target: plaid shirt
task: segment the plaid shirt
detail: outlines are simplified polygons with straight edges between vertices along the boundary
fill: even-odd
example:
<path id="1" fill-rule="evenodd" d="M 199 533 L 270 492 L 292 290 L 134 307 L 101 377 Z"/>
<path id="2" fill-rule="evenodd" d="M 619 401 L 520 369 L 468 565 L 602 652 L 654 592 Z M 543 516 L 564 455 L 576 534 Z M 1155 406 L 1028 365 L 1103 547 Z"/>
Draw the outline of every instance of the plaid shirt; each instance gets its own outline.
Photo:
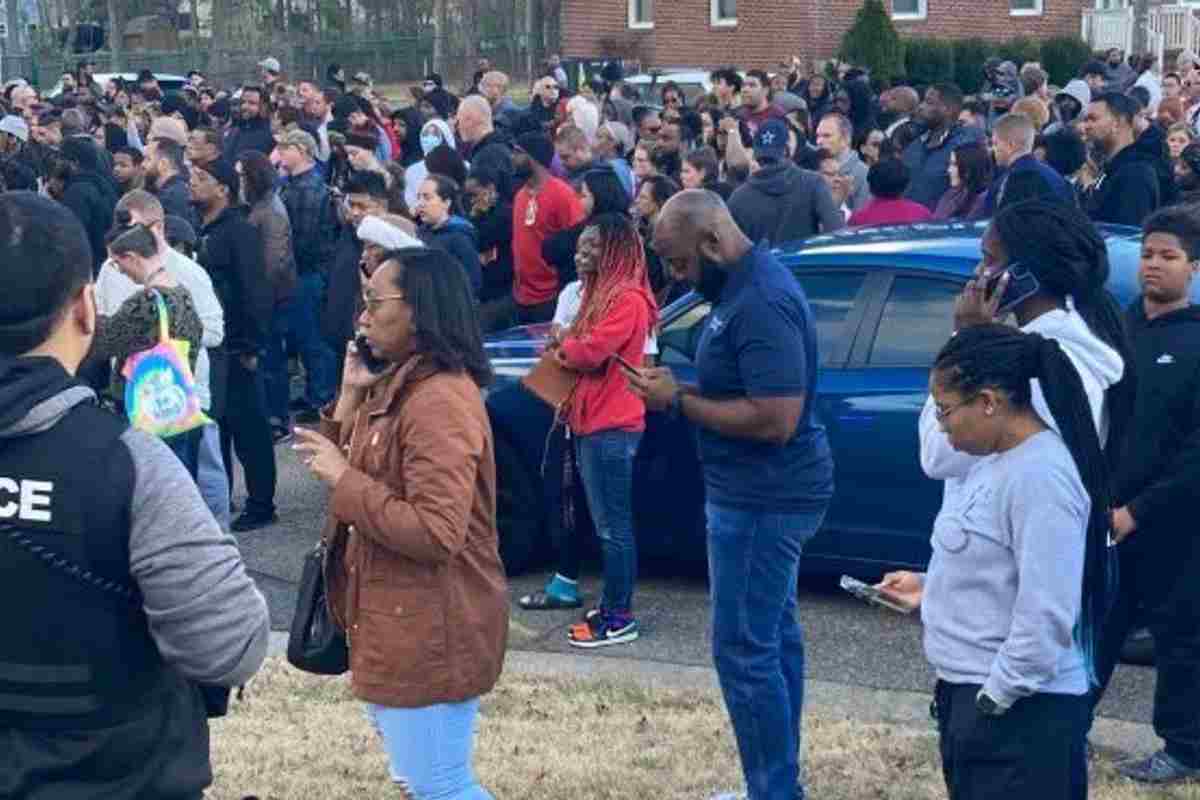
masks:
<path id="1" fill-rule="evenodd" d="M 290 177 L 284 183 L 279 195 L 287 210 L 292 232 L 293 249 L 298 273 L 305 274 L 315 271 L 327 276 L 333 259 L 338 227 L 336 212 L 329 190 L 319 171 L 315 167 L 303 173 Z"/>

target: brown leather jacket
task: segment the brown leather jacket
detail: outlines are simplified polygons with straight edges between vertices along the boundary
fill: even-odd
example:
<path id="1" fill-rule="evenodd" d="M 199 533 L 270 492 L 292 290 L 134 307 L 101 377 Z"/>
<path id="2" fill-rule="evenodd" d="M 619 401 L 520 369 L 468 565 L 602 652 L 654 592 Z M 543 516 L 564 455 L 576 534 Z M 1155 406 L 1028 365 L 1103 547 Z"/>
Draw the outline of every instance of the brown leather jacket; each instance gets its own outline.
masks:
<path id="1" fill-rule="evenodd" d="M 325 416 L 322 433 L 348 450 L 351 467 L 339 481 L 330 499 L 331 517 L 324 535 L 332 545 L 326 575 L 332 612 L 348 633 L 353 692 L 359 699 L 392 707 L 416 707 L 467 700 L 490 691 L 502 671 L 509 617 L 506 579 L 498 552 L 495 467 L 491 429 L 479 389 L 467 375 L 439 372 L 416 356 L 371 390 L 348 430 Z"/>

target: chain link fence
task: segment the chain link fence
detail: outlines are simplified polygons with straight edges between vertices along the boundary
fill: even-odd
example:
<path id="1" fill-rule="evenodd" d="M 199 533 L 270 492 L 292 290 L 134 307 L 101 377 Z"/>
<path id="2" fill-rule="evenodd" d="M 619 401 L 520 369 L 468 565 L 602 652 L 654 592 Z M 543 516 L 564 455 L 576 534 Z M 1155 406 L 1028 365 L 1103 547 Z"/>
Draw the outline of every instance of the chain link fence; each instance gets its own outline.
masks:
<path id="1" fill-rule="evenodd" d="M 435 70 L 435 40 L 434 36 L 386 37 L 299 42 L 263 39 L 227 48 L 185 46 L 173 51 L 132 50 L 123 53 L 123 72 L 135 73 L 145 68 L 154 72 L 184 75 L 193 68 L 202 72 L 215 84 L 227 87 L 258 80 L 258 62 L 269 56 L 280 60 L 287 81 L 311 79 L 324 83 L 327 69 L 332 64 L 340 65 L 348 78 L 361 71 L 367 72 L 376 84 L 416 83 Z M 442 75 L 448 90 L 463 90 L 476 70 L 477 58 L 488 58 L 493 68 L 508 73 L 513 86 L 528 81 L 530 57 L 528 37 L 522 35 L 509 38 L 492 38 L 479 41 L 472 56 L 458 37 L 446 37 L 436 71 Z M 0 61 L 0 75 L 5 80 L 21 76 L 45 91 L 57 84 L 63 73 L 73 71 L 82 59 L 94 62 L 96 73 L 116 72 L 111 51 L 67 55 L 57 50 L 41 50 L 28 54 L 4 55 Z"/>

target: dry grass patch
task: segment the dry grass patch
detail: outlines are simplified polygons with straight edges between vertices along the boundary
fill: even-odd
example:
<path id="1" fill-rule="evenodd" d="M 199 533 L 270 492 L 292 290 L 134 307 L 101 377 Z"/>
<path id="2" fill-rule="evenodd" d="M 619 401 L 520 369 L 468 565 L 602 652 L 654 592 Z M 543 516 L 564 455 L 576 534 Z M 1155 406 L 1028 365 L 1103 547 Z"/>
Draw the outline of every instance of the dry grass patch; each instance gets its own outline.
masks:
<path id="1" fill-rule="evenodd" d="M 538 678 L 509 673 L 483 703 L 476 762 L 480 778 L 499 800 L 623 800 L 627 799 L 706 800 L 713 791 L 739 786 L 735 747 L 719 697 L 711 693 L 643 689 L 635 684 Z M 333 800 L 396 796 L 389 784 L 385 759 L 359 703 L 351 697 L 346 680 L 318 678 L 296 671 L 281 660 L 272 659 L 228 717 L 213 724 L 212 744 L 216 781 L 209 796 L 221 800 L 237 800 L 252 793 L 265 800 Z M 909 726 L 874 725 L 810 716 L 805 724 L 811 796 L 825 800 L 933 800 L 945 797 L 933 731 Z M 1092 797 L 1101 800 L 1200 800 L 1200 786 L 1163 790 L 1143 789 L 1117 777 L 1106 764 L 1094 769 Z"/>

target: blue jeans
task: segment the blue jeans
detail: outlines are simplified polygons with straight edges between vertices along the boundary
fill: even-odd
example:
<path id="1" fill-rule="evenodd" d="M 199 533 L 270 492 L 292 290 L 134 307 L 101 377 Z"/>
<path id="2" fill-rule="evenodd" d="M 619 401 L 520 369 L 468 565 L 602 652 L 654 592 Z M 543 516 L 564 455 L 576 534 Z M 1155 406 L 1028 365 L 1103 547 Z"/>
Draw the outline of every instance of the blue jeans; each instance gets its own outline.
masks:
<path id="1" fill-rule="evenodd" d="M 288 409 L 290 398 L 290 380 L 288 370 L 286 342 L 292 303 L 290 299 L 278 305 L 274 310 L 262 360 L 268 417 L 286 425 L 289 418 Z"/>
<path id="2" fill-rule="evenodd" d="M 198 472 L 196 480 L 201 496 L 223 530 L 228 531 L 230 527 L 230 488 L 221 451 L 220 430 L 216 423 L 204 426 L 199 451 Z"/>
<path id="3" fill-rule="evenodd" d="M 293 337 L 306 373 L 306 384 L 305 399 L 310 408 L 319 409 L 332 400 L 337 387 L 335 385 L 337 366 L 334 353 L 321 335 L 319 327 L 319 314 L 325 291 L 325 278 L 317 272 L 309 272 L 299 276 L 295 292 L 287 307 L 287 332 Z M 274 409 L 269 409 L 273 415 Z"/>
<path id="4" fill-rule="evenodd" d="M 712 607 L 712 641 L 714 662 L 739 749 L 749 800 L 793 800 L 799 777 L 799 755 L 804 683 L 803 631 L 796 615 L 798 569 L 803 546 L 814 536 L 823 521 L 825 510 L 807 513 L 770 513 L 727 508 L 709 502 L 706 506 L 708 526 L 708 558 Z"/>
<path id="5" fill-rule="evenodd" d="M 634 457 L 643 433 L 618 430 L 607 430 L 575 437 L 576 456 L 589 507 L 603 554 L 605 583 L 600 605 L 602 609 L 612 612 L 630 613 L 637 570 L 637 554 L 634 533 L 632 498 Z"/>
<path id="6" fill-rule="evenodd" d="M 367 703 L 366 714 L 381 738 L 388 756 L 392 782 L 407 784 L 414 796 L 426 800 L 492 800 L 492 795 L 480 786 L 475 777 L 472 766 L 475 728 L 479 705 L 478 697 L 458 703 L 441 704 L 418 708 L 394 708 Z"/>

